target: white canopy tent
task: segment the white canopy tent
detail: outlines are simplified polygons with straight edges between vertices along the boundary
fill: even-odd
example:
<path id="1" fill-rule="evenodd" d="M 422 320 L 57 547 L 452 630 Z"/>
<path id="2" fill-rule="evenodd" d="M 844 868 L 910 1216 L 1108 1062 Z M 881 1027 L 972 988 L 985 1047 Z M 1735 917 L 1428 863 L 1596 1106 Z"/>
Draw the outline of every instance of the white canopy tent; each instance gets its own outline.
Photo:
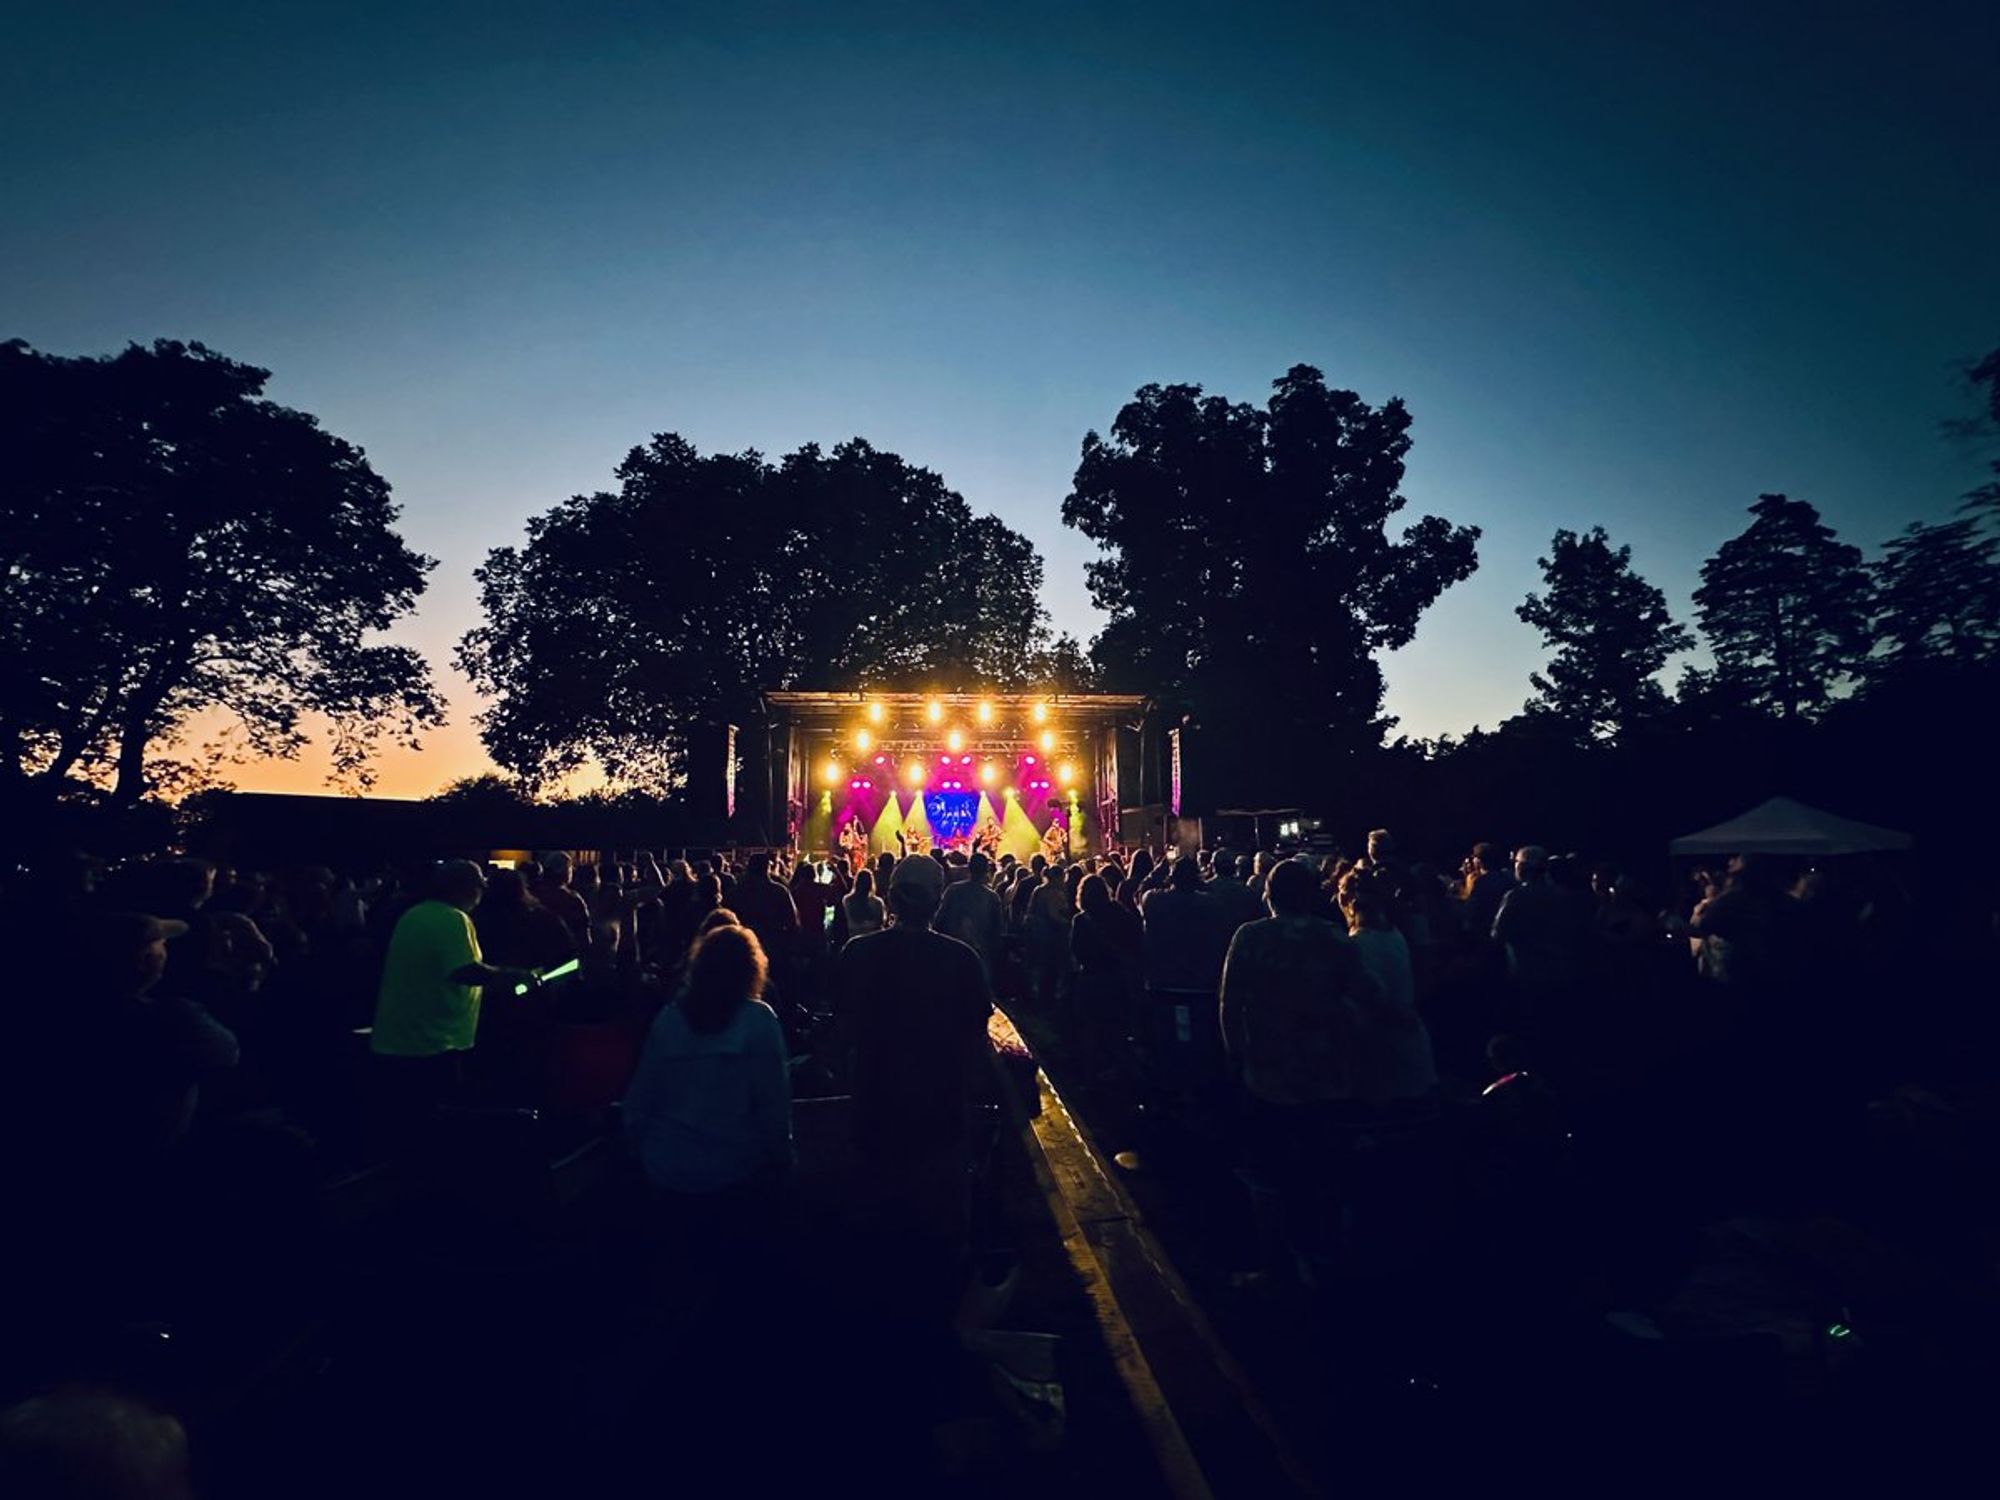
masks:
<path id="1" fill-rule="evenodd" d="M 1671 841 L 1669 848 L 1672 855 L 1773 854 L 1819 857 L 1907 849 L 1914 843 L 1909 834 L 1840 817 L 1785 797 L 1774 797 L 1737 817 Z"/>

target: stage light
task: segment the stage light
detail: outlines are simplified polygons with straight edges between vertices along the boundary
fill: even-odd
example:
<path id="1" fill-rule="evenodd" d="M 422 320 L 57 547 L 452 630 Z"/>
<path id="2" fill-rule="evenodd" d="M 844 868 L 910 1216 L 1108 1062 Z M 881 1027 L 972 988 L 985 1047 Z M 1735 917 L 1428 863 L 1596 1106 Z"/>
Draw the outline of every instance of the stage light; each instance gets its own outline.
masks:
<path id="1" fill-rule="evenodd" d="M 1003 794 L 1004 798 L 1011 800 L 1015 799 L 1018 794 L 1015 788 L 1010 786 L 1004 789 Z"/>
<path id="2" fill-rule="evenodd" d="M 879 725 L 883 722 L 884 714 L 884 709 L 882 704 L 878 702 L 871 702 L 868 706 L 867 711 L 868 717 L 871 723 Z"/>
<path id="3" fill-rule="evenodd" d="M 977 708 L 977 719 L 980 724 L 984 725 L 991 724 L 993 717 L 993 708 L 990 702 L 982 701 Z"/>
<path id="4" fill-rule="evenodd" d="M 908 767 L 907 778 L 912 786 L 921 786 L 926 779 L 927 773 L 925 766 L 920 762 L 914 762 Z"/>
<path id="5" fill-rule="evenodd" d="M 829 761 L 826 766 L 825 773 L 826 782 L 829 787 L 837 785 L 840 772 L 838 764 L 833 761 Z"/>
<path id="6" fill-rule="evenodd" d="M 883 754 L 877 754 L 873 760 L 873 764 L 877 766 L 884 766 L 887 762 L 887 757 Z"/>
<path id="7" fill-rule="evenodd" d="M 1053 731 L 1043 731 L 1039 738 L 1040 747 L 1045 753 L 1054 749 L 1055 737 Z"/>
<path id="8" fill-rule="evenodd" d="M 871 733 L 865 728 L 857 731 L 855 735 L 855 744 L 857 749 L 862 752 L 866 752 L 871 748 L 873 741 Z"/>
<path id="9" fill-rule="evenodd" d="M 961 757 L 961 764 L 968 766 L 973 763 L 973 757 L 969 754 Z"/>
<path id="10" fill-rule="evenodd" d="M 1029 755 L 1024 758 L 1026 765 L 1032 766 L 1036 764 L 1036 759 L 1033 755 Z"/>
<path id="11" fill-rule="evenodd" d="M 1032 708 L 1032 718 L 1035 723 L 1042 723 L 1046 721 L 1047 715 L 1047 704 L 1038 701 Z"/>
<path id="12" fill-rule="evenodd" d="M 937 700 L 931 700 L 927 705 L 927 715 L 929 722 L 935 724 L 941 722 L 943 715 L 942 705 Z"/>
<path id="13" fill-rule="evenodd" d="M 1066 762 L 1060 767 L 1059 776 L 1063 785 L 1067 787 L 1075 780 L 1075 764 Z"/>
<path id="14" fill-rule="evenodd" d="M 983 764 L 981 770 L 981 780 L 986 786 L 991 786 L 997 778 L 998 768 L 990 761 Z"/>
<path id="15" fill-rule="evenodd" d="M 956 752 L 962 749 L 964 738 L 961 731 L 955 728 L 948 733 L 947 740 L 947 746 L 951 751 Z"/>

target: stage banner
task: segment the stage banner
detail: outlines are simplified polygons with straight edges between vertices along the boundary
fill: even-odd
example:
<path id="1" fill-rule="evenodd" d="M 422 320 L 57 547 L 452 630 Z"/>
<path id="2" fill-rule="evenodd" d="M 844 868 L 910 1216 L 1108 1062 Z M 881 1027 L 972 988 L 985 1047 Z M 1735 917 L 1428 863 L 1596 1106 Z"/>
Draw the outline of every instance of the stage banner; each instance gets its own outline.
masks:
<path id="1" fill-rule="evenodd" d="M 1174 727 L 1169 730 L 1170 750 L 1170 789 L 1169 810 L 1173 816 L 1179 817 L 1182 805 L 1182 728 Z"/>

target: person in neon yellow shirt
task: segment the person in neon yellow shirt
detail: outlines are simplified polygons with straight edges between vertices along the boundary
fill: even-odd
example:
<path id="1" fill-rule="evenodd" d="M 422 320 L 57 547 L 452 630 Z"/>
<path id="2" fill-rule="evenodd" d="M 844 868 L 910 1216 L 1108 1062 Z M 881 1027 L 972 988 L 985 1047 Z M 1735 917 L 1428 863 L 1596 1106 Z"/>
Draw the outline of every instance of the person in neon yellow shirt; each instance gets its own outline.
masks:
<path id="1" fill-rule="evenodd" d="M 377 1077 L 378 1123 L 383 1145 L 401 1142 L 460 1087 L 460 1060 L 475 1044 L 483 988 L 493 986 L 497 994 L 509 994 L 517 984 L 539 985 L 532 971 L 492 966 L 483 962 L 470 915 L 484 893 L 485 879 L 478 865 L 460 859 L 442 864 L 435 875 L 434 895 L 405 911 L 392 933 L 380 983 L 370 1043 Z"/>

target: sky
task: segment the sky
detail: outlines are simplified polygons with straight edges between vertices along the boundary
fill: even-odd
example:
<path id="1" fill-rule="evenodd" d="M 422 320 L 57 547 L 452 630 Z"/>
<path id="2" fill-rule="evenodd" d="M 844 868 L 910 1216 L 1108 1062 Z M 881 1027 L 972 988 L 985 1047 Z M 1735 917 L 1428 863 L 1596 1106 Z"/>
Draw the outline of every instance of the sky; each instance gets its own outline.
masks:
<path id="1" fill-rule="evenodd" d="M 1059 521 L 1080 443 L 1145 382 L 1187 382 L 1249 402 L 1300 361 L 1374 402 L 1401 395 L 1414 417 L 1405 520 L 1430 512 L 1483 527 L 1479 572 L 1447 593 L 1385 667 L 1400 731 L 1429 737 L 1518 712 L 1542 652 L 1514 612 L 1555 529 L 1604 525 L 1687 619 L 1700 565 L 1766 490 L 1801 496 L 1870 552 L 1911 520 L 1942 518 L 1978 476 L 1976 456 L 1940 437 L 1940 421 L 1969 409 L 1957 368 L 2000 341 L 2000 8 L 1989 3 L 1892 5 L 940 5 L 250 4 L 72 4 L 16 14 L 0 64 L 0 335 L 72 355 L 163 337 L 193 340 L 274 371 L 268 393 L 360 446 L 397 493 L 406 539 L 440 562 L 419 613 L 395 633 L 425 651 L 451 700 L 452 726 L 380 765 L 379 792 L 418 796 L 486 765 L 451 646 L 479 618 L 472 568 L 564 496 L 604 488 L 628 448 L 670 430 L 708 451 L 783 451 L 858 435 L 927 467 L 1042 548 L 1053 623 L 1086 638 L 1099 626 L 1083 578 L 1093 547 Z M 323 753 L 235 770 L 246 789 L 315 790 L 326 768 Z"/>

